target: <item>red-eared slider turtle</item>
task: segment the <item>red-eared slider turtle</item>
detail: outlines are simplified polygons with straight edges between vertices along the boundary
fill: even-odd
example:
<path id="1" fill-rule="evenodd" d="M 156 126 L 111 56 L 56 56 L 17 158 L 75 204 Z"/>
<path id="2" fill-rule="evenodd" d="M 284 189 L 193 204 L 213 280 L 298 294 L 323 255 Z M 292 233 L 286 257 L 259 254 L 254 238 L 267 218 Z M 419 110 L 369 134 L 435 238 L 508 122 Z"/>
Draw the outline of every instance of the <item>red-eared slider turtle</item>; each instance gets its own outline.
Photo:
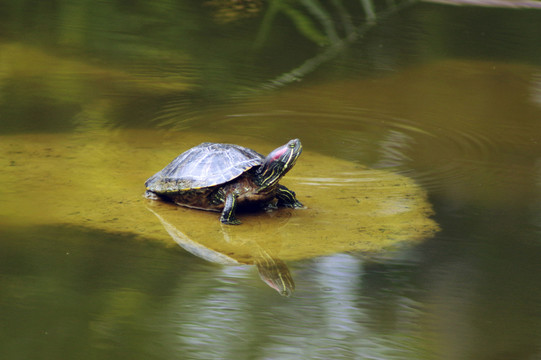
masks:
<path id="1" fill-rule="evenodd" d="M 279 184 L 279 180 L 293 167 L 302 150 L 302 144 L 297 138 L 274 150 L 266 157 L 251 149 L 231 144 L 209 143 L 203 143 L 184 152 L 163 169 L 151 177 L 145 182 L 146 190 L 145 197 L 152 199 L 162 199 L 171 201 L 178 205 L 207 210 L 222 212 L 220 221 L 225 224 L 241 224 L 235 216 L 235 211 L 237 204 L 243 206 L 261 206 L 274 205 L 295 208 L 300 208 L 304 206 L 297 200 L 294 192 Z"/>

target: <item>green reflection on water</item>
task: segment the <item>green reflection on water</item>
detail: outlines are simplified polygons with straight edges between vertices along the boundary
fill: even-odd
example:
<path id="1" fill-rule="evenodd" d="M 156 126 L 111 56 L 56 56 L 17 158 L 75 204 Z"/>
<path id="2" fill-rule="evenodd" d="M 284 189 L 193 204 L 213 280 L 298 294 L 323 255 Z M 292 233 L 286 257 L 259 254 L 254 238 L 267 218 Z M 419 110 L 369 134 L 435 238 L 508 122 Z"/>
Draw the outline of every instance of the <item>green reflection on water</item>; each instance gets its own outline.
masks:
<path id="1" fill-rule="evenodd" d="M 473 10 L 422 5 L 404 12 L 357 43 L 303 83 L 260 97 L 235 97 L 238 88 L 252 87 L 309 61 L 319 51 L 283 22 L 275 24 L 264 47 L 250 54 L 259 24 L 256 20 L 220 26 L 208 21 L 207 8 L 187 2 L 116 3 L 60 2 L 1 2 L 0 128 L 5 132 L 21 132 L 12 144 L 2 136 L 2 180 L 0 184 L 0 357 L 9 359 L 90 358 L 248 358 L 346 358 L 424 359 L 539 358 L 539 285 L 539 113 L 540 95 L 539 68 L 516 63 L 540 64 L 538 13 Z M 381 254 L 382 262 L 368 263 L 355 255 L 340 254 L 287 262 L 298 289 L 293 298 L 281 298 L 258 280 L 254 269 L 248 266 L 218 267 L 180 251 L 140 197 L 143 181 L 181 151 L 204 139 L 189 137 L 180 143 L 172 136 L 125 131 L 131 142 L 102 129 L 149 124 L 151 119 L 169 127 L 196 129 L 206 140 L 231 141 L 267 151 L 288 138 L 299 136 L 307 148 L 359 163 L 371 163 L 412 174 L 430 188 L 443 231 L 426 243 L 418 243 L 393 259 L 393 252 Z M 261 222 L 264 229 L 310 215 L 284 212 L 283 217 L 266 214 L 246 215 L 246 224 Z M 216 214 L 174 209 L 176 213 L 187 213 L 216 226 Z M 127 209 L 137 209 L 146 221 L 123 224 Z M 304 164 L 353 164 L 315 156 Z M 309 247 L 313 256 L 337 251 L 333 247 Z M 289 181 L 298 186 L 307 170 L 300 167 Z M 81 136 L 48 134 L 57 130 L 79 129 Z M 129 154 L 138 165 L 130 170 L 123 161 Z M 323 172 L 333 170 L 318 168 L 314 177 L 321 185 Z M 77 228 L 46 225 L 68 222 Z M 418 65 L 404 71 L 403 65 L 413 61 Z M 329 198 L 318 196 L 309 200 L 313 204 Z M 26 134 L 37 130 L 47 133 L 39 136 Z M 86 16 L 87 27 L 76 26 Z M 99 216 L 86 210 L 102 209 Z M 311 186 L 299 187 L 305 195 Z"/>
<path id="2" fill-rule="evenodd" d="M 140 359 L 147 355 L 148 339 L 152 339 L 153 329 L 145 320 L 182 280 L 189 264 L 192 269 L 202 270 L 194 259 L 149 243 L 136 242 L 130 237 L 113 236 L 106 233 L 73 227 L 43 227 L 9 228 L 3 227 L 1 231 L 0 258 L 0 315 L 3 325 L 0 338 L 1 348 L 0 353 L 3 358 L 16 359 L 30 358 L 41 359 L 56 357 L 63 358 L 78 355 L 80 359 L 94 358 L 101 355 L 125 357 L 131 354 Z"/>

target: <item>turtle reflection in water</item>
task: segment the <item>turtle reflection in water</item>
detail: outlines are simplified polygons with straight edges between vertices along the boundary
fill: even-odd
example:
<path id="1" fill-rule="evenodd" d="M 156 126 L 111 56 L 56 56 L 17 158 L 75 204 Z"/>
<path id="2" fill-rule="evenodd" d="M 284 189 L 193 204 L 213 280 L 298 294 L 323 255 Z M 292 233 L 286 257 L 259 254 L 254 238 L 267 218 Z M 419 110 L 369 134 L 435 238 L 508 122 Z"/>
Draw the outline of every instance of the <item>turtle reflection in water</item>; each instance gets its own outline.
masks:
<path id="1" fill-rule="evenodd" d="M 192 254 L 208 261 L 224 265 L 237 265 L 242 264 L 255 265 L 259 273 L 260 278 L 269 286 L 278 292 L 282 296 L 289 297 L 295 289 L 294 281 L 286 263 L 272 255 L 270 248 L 259 244 L 256 240 L 246 242 L 241 240 L 234 234 L 230 234 L 224 226 L 222 229 L 223 243 L 229 245 L 229 251 L 220 250 L 220 246 L 215 247 L 214 249 L 188 236 L 179 229 L 179 219 L 171 209 L 156 207 L 154 209 L 148 208 L 160 221 L 167 232 L 176 243 Z M 238 256 L 232 257 L 231 252 L 236 253 Z"/>
<path id="2" fill-rule="evenodd" d="M 145 182 L 146 190 L 145 197 L 156 200 L 163 199 L 171 201 L 178 205 L 213 211 L 222 211 L 220 221 L 225 224 L 234 225 L 241 223 L 235 216 L 236 205 L 250 207 L 255 206 L 280 206 L 294 208 L 303 208 L 302 204 L 298 201 L 294 192 L 279 184 L 279 180 L 294 166 L 302 151 L 302 144 L 297 138 L 274 150 L 266 157 L 251 149 L 231 144 L 203 143 L 181 154 L 163 169 L 151 177 Z"/>
<path id="3" fill-rule="evenodd" d="M 261 247 L 259 252 L 260 256 L 254 259 L 254 263 L 258 270 L 260 278 L 269 286 L 278 292 L 280 295 L 288 297 L 292 294 L 295 288 L 294 281 L 287 266 L 283 261 L 272 256 Z"/>

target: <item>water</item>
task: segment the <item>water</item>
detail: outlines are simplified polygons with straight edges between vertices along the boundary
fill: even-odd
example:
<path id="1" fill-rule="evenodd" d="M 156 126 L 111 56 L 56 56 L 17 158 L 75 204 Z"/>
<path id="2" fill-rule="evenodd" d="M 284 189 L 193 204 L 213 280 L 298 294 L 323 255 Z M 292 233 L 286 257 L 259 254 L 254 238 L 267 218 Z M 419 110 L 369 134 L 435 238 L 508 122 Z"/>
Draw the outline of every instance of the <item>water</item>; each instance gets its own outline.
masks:
<path id="1" fill-rule="evenodd" d="M 311 1 L 272 15 L 267 4 L 245 2 L 250 11 L 234 12 L 216 8 L 216 3 L 154 1 L 129 5 L 104 0 L 91 6 L 82 1 L 37 4 L 19 1 L 0 4 L 0 182 L 0 359 L 100 358 L 105 359 L 225 358 L 336 359 L 540 359 L 541 315 L 541 220 L 541 131 L 540 10 L 463 7 L 418 3 L 391 10 L 386 2 L 376 3 L 377 23 L 368 26 L 358 1 L 326 3 L 320 13 Z M 301 138 L 305 152 L 283 182 L 294 190 L 307 209 L 240 215 L 242 226 L 222 229 L 216 213 L 183 209 L 142 199 L 143 181 L 184 150 L 203 141 L 234 142 L 265 153 L 293 138 Z M 284 298 L 262 281 L 278 275 L 294 280 L 294 293 Z"/>

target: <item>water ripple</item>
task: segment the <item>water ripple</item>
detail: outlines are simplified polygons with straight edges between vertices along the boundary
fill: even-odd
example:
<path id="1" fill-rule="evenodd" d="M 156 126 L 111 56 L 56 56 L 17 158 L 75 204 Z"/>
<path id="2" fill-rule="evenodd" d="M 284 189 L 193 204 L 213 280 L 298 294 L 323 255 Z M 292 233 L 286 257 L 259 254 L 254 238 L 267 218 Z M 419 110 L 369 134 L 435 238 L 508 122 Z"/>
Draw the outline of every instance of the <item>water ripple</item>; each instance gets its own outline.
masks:
<path id="1" fill-rule="evenodd" d="M 338 112 L 312 111 L 308 109 L 296 110 L 281 110 L 235 113 L 222 120 L 220 126 L 233 127 L 241 133 L 265 139 L 276 137 L 277 141 L 284 138 L 283 130 L 303 139 L 304 145 L 321 152 L 378 168 L 384 168 L 414 178 L 429 189 L 436 189 L 455 184 L 465 184 L 471 181 L 483 181 L 484 185 L 496 184 L 502 181 L 509 184 L 521 184 L 528 169 L 513 162 L 534 152 L 540 152 L 539 136 L 531 133 L 531 124 L 504 120 L 494 121 L 489 125 L 464 118 L 454 118 L 452 122 L 438 121 L 431 122 L 419 121 L 361 108 L 349 107 Z M 358 179 L 338 179 L 332 176 L 323 176 L 319 178 L 304 180 L 314 185 L 341 186 L 346 181 L 358 181 Z M 269 122 L 277 129 L 269 132 Z"/>

